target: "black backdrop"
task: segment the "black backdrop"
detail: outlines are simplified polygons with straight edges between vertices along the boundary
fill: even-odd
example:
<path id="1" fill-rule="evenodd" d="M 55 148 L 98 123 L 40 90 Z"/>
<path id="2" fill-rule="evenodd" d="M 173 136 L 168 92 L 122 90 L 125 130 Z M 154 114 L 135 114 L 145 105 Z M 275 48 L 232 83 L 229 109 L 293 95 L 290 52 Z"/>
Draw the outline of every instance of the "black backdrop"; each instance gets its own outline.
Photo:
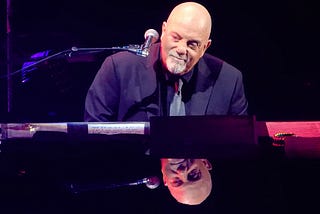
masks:
<path id="1" fill-rule="evenodd" d="M 61 155 L 61 149 L 49 151 L 51 147 L 42 147 L 46 152 L 37 147 L 35 151 L 15 150 L 1 155 L 1 185 L 2 213 L 125 213 L 129 212 L 136 213 L 169 213 L 173 211 L 210 212 L 227 213 L 236 212 L 285 213 L 300 212 L 307 213 L 316 207 L 316 199 L 310 195 L 318 193 L 319 187 L 316 183 L 318 177 L 318 162 L 272 162 L 257 160 L 245 162 L 234 160 L 228 162 L 216 163 L 213 175 L 216 189 L 208 202 L 199 207 L 193 208 L 176 205 L 164 187 L 151 192 L 143 186 L 113 191 L 92 192 L 78 197 L 68 194 L 61 186 L 66 180 L 74 178 L 91 182 L 102 179 L 109 183 L 139 178 L 146 173 L 154 173 L 152 166 L 158 166 L 156 161 L 134 159 L 138 164 L 139 171 L 132 170 L 133 160 L 119 156 L 121 160 L 101 158 L 106 154 L 96 154 L 99 150 L 89 151 L 79 148 L 77 155 L 66 152 Z M 94 0 L 89 1 L 37 0 L 11 0 L 10 14 L 11 42 L 7 43 L 6 24 L 6 7 L 0 7 L 1 46 L 0 65 L 0 122 L 53 121 L 81 121 L 85 93 L 92 79 L 107 53 L 68 61 L 62 58 L 44 63 L 29 74 L 31 78 L 25 83 L 21 83 L 21 73 L 12 75 L 12 85 L 7 86 L 7 45 L 12 54 L 8 63 L 12 65 L 11 73 L 20 69 L 23 63 L 30 60 L 31 54 L 50 49 L 52 54 L 73 47 L 109 47 L 143 43 L 143 33 L 151 27 L 161 33 L 161 24 L 166 18 L 172 7 L 181 1 L 152 1 L 138 0 L 129 2 Z M 198 1 L 205 4 L 213 15 L 214 25 L 212 38 L 214 43 L 208 51 L 234 65 L 243 72 L 246 90 L 250 106 L 250 113 L 256 115 L 258 120 L 320 120 L 319 109 L 320 78 L 318 62 L 319 39 L 319 15 L 315 1 L 281 0 L 262 1 L 213 0 L 209 1 Z M 116 161 L 121 166 L 108 169 L 103 167 Z M 1 5 L 6 5 L 6 0 L 1 0 Z M 110 175 L 116 179 L 109 181 Z M 7 99 L 8 91 L 11 99 Z"/>

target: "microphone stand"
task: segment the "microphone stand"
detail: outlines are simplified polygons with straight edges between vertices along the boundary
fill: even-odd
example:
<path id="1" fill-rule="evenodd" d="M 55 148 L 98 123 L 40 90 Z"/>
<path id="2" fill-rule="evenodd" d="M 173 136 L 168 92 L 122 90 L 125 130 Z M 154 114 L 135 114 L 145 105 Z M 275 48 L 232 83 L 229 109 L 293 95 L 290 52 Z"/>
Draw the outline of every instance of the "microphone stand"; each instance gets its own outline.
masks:
<path id="1" fill-rule="evenodd" d="M 125 46 L 119 47 L 121 46 L 108 48 L 82 48 L 72 47 L 71 50 L 70 54 L 77 52 L 84 52 L 91 53 L 102 52 L 108 50 L 126 51 L 128 51 L 136 54 L 137 55 L 145 57 L 149 54 L 148 53 L 146 49 L 141 46 L 143 45 L 127 45 L 129 46 Z M 71 58 L 71 55 L 70 56 Z"/>
<path id="2" fill-rule="evenodd" d="M 72 193 L 74 194 L 78 194 L 84 192 L 96 191 L 101 190 L 110 190 L 124 187 L 133 186 L 144 184 L 150 189 L 154 189 L 158 187 L 160 185 L 160 181 L 158 177 L 154 176 L 145 178 L 132 182 L 121 183 L 115 184 L 100 184 L 96 183 L 92 184 L 76 184 L 72 183 L 70 184 L 66 184 L 66 188 Z"/>
<path id="3" fill-rule="evenodd" d="M 89 54 L 93 53 L 97 53 L 107 51 L 128 51 L 140 56 L 146 57 L 148 54 L 148 50 L 143 48 L 142 45 L 127 45 L 129 46 L 125 46 L 98 48 L 81 48 L 73 47 L 69 49 L 65 50 L 62 51 L 46 57 L 26 66 L 25 66 L 18 70 L 14 72 L 12 72 L 10 76 L 14 75 L 23 71 L 34 67 L 42 63 L 43 62 L 56 58 L 61 57 L 59 56 L 65 55 L 65 57 L 70 58 L 74 55 L 72 54 L 78 53 L 80 52 Z"/>

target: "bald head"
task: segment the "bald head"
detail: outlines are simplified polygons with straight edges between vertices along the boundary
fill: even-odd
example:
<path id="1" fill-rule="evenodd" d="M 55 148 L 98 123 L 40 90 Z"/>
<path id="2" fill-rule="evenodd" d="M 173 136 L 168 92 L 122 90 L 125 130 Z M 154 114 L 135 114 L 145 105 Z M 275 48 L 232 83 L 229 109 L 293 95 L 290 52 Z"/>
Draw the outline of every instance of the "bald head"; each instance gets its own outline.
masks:
<path id="1" fill-rule="evenodd" d="M 200 204 L 210 195 L 212 188 L 212 184 L 211 175 L 209 171 L 212 169 L 211 163 L 206 159 L 167 159 L 163 158 L 165 159 L 161 159 L 161 170 L 163 174 L 163 182 L 168 188 L 172 196 L 179 202 L 183 204 L 192 205 L 196 205 Z"/>
<path id="2" fill-rule="evenodd" d="M 188 184 L 182 185 L 181 187 L 175 188 L 177 187 L 168 186 L 170 192 L 173 197 L 179 202 L 183 204 L 192 205 L 198 205 L 202 203 L 210 194 L 212 189 L 212 183 L 211 176 L 208 170 L 202 170 L 202 177 L 199 181 Z"/>
<path id="3" fill-rule="evenodd" d="M 175 24 L 179 24 L 178 25 L 186 27 L 188 30 L 191 26 L 193 28 L 195 32 L 201 33 L 203 37 L 203 39 L 209 39 L 211 31 L 212 23 L 211 17 L 207 9 L 202 5 L 198 3 L 194 2 L 185 2 L 176 6 L 172 11 L 169 16 L 167 20 L 168 25 Z"/>

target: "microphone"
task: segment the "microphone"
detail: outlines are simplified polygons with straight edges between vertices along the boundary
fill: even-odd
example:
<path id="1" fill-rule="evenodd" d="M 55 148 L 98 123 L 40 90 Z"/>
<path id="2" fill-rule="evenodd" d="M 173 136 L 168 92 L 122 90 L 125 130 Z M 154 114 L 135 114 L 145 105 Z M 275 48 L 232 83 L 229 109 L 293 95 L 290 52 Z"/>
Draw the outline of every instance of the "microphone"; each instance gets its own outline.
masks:
<path id="1" fill-rule="evenodd" d="M 149 54 L 149 50 L 152 44 L 156 42 L 159 38 L 159 35 L 157 31 L 153 29 L 148 29 L 145 33 L 144 35 L 145 41 L 143 45 L 141 47 L 141 53 L 138 54 L 142 56 L 144 57 L 147 57 Z"/>
<path id="2" fill-rule="evenodd" d="M 125 184 L 124 185 L 134 186 L 135 185 L 145 184 L 149 189 L 153 189 L 157 188 L 160 184 L 160 181 L 158 177 L 156 176 L 152 176 L 150 177 L 144 178 L 131 183 Z"/>
<path id="3" fill-rule="evenodd" d="M 157 176 L 154 176 L 146 178 L 146 182 L 145 184 L 149 189 L 153 189 L 157 188 L 160 184 L 160 181 L 158 177 Z"/>
<path id="4" fill-rule="evenodd" d="M 83 185 L 71 184 L 67 184 L 66 186 L 68 190 L 75 194 L 77 194 L 83 192 L 93 191 L 100 190 L 114 189 L 127 186 L 134 186 L 144 184 L 150 189 L 154 189 L 158 187 L 160 184 L 160 179 L 156 176 L 151 176 L 133 182 L 116 184 L 87 184 Z"/>

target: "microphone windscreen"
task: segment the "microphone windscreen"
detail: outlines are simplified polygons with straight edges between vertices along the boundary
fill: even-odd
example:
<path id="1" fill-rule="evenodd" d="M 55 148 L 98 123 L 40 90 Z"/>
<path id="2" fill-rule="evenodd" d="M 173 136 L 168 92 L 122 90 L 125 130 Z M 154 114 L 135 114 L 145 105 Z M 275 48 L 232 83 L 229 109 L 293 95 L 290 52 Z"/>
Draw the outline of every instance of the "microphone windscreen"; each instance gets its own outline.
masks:
<path id="1" fill-rule="evenodd" d="M 159 34 L 156 30 L 152 29 L 149 29 L 145 32 L 144 37 L 146 39 L 150 36 L 152 36 L 152 43 L 156 42 L 159 38 Z"/>
<path id="2" fill-rule="evenodd" d="M 154 189 L 158 187 L 160 184 L 160 179 L 156 176 L 151 177 L 147 178 L 146 186 L 150 189 Z"/>

